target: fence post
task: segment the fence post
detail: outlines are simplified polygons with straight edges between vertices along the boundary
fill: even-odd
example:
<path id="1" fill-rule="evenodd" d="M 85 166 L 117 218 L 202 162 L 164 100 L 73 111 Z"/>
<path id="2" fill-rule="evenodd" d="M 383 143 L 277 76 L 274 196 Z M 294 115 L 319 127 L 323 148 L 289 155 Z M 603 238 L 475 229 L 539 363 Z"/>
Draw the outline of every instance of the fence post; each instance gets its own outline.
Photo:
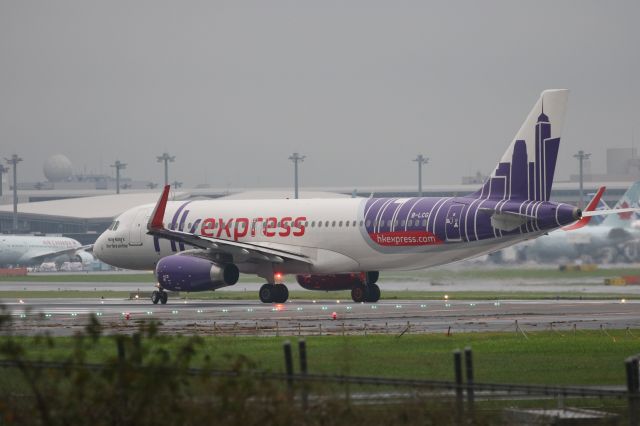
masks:
<path id="1" fill-rule="evenodd" d="M 638 379 L 638 358 L 630 357 L 625 360 L 625 361 L 628 396 L 629 412 L 629 422 L 630 426 L 638 426 Z"/>
<path id="2" fill-rule="evenodd" d="M 300 364 L 300 372 L 306 379 L 307 371 L 307 358 L 306 343 L 304 339 L 298 341 Z M 308 383 L 305 379 L 302 384 L 302 400 L 303 408 L 305 411 L 308 407 Z"/>
<path id="3" fill-rule="evenodd" d="M 472 350 L 469 346 L 464 349 L 465 361 L 465 365 L 467 381 L 467 390 L 468 408 L 471 414 L 474 410 L 474 388 L 473 390 L 474 380 L 473 366 L 472 355 Z"/>
<path id="4" fill-rule="evenodd" d="M 141 335 L 138 333 L 134 333 L 132 337 L 133 349 L 133 353 L 131 358 L 133 362 L 134 363 L 138 365 L 142 365 L 142 352 Z"/>
<path id="5" fill-rule="evenodd" d="M 122 336 L 118 336 L 116 339 L 117 350 L 118 358 L 119 363 L 124 363 L 125 359 L 125 353 L 124 340 Z"/>
<path id="6" fill-rule="evenodd" d="M 456 415 L 459 423 L 462 417 L 463 409 L 463 392 L 462 363 L 462 358 L 460 350 L 455 350 L 453 354 L 454 356 L 454 372 L 455 376 L 456 408 Z"/>
<path id="7" fill-rule="evenodd" d="M 293 365 L 291 345 L 290 341 L 285 341 L 283 344 L 285 363 L 287 383 L 291 391 L 293 387 Z"/>

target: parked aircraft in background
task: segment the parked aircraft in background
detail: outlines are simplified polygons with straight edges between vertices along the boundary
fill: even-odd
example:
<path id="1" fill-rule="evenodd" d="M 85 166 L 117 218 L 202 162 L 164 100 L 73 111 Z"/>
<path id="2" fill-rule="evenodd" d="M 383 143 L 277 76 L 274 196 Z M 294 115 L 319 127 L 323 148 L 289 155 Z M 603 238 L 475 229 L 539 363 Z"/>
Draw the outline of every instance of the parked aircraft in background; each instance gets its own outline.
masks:
<path id="1" fill-rule="evenodd" d="M 61 264 L 66 261 L 79 261 L 86 263 L 94 259 L 92 255 L 86 251 L 92 246 L 83 246 L 77 241 L 71 238 L 54 236 L 10 235 L 0 234 L 0 265 L 5 266 L 29 266 L 40 265 L 44 262 L 54 262 L 57 264 Z"/>
<path id="2" fill-rule="evenodd" d="M 526 242 L 516 247 L 518 260 L 533 260 L 545 262 L 569 261 L 579 259 L 587 261 L 604 262 L 622 261 L 627 262 L 634 262 L 639 259 L 640 237 L 640 230 L 633 226 L 635 214 L 631 212 L 607 215 L 600 224 L 587 226 L 572 230 L 568 229 L 562 229 L 552 232 L 533 241 Z M 614 207 L 616 209 L 640 206 L 640 180 L 631 185 Z"/>
<path id="3" fill-rule="evenodd" d="M 583 213 L 574 206 L 549 201 L 568 96 L 568 90 L 550 90 L 543 92 L 490 177 L 476 193 L 460 197 L 445 197 L 253 200 L 213 200 L 168 202 L 170 187 L 166 186 L 157 204 L 137 207 L 122 214 L 96 241 L 93 252 L 101 261 L 118 267 L 133 269 L 155 269 L 159 289 L 153 293 L 152 302 L 167 303 L 167 291 L 205 291 L 236 284 L 240 273 L 254 274 L 266 279 L 259 291 L 260 301 L 282 303 L 288 299 L 288 289 L 283 283 L 285 275 L 295 275 L 303 287 L 321 291 L 350 289 L 355 302 L 375 302 L 381 297 L 377 283 L 380 270 L 417 269 L 440 265 L 489 253 L 550 232 L 596 212 Z"/>

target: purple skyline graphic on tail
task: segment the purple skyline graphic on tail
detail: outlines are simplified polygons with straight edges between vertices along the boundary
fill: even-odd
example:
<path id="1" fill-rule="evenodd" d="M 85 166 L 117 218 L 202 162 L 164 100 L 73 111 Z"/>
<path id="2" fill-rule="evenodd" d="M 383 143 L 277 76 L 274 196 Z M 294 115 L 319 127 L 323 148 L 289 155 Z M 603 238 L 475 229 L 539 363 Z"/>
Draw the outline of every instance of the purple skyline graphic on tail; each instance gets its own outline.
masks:
<path id="1" fill-rule="evenodd" d="M 500 200 L 504 199 L 515 200 L 525 200 L 548 201 L 550 195 L 559 148 L 560 138 L 551 138 L 551 124 L 543 108 L 535 126 L 535 155 L 533 161 L 529 161 L 526 141 L 521 139 L 516 140 L 513 146 L 511 162 L 500 162 L 492 176 L 488 178 L 481 189 L 471 196 L 478 198 Z"/>

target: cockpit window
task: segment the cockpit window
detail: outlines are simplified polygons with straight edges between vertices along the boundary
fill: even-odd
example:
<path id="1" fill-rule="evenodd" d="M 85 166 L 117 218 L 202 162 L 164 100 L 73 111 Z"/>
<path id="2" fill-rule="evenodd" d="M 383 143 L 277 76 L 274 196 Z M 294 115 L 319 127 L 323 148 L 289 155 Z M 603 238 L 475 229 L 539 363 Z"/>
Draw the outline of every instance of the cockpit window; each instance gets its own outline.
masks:
<path id="1" fill-rule="evenodd" d="M 119 225 L 120 222 L 118 221 L 116 221 L 112 230 L 115 231 L 118 229 Z"/>
<path id="2" fill-rule="evenodd" d="M 115 226 L 116 222 L 117 221 L 113 221 L 108 228 L 108 230 L 112 231 Z"/>

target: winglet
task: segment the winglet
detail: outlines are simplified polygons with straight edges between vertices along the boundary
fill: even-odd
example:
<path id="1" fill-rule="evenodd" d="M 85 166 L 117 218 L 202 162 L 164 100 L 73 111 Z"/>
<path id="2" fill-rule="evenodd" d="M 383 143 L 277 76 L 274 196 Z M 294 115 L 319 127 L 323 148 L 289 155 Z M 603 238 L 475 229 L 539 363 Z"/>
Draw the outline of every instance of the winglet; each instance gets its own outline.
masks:
<path id="1" fill-rule="evenodd" d="M 170 185 L 165 185 L 163 192 L 155 207 L 149 222 L 147 224 L 147 230 L 156 229 L 163 229 L 164 227 L 163 221 L 170 190 Z"/>
<path id="2" fill-rule="evenodd" d="M 600 200 L 606 188 L 605 186 L 601 186 L 596 193 L 583 212 L 588 212 L 595 211 Z M 566 231 L 569 231 L 581 228 L 587 225 L 590 221 L 592 216 L 583 215 L 581 219 L 574 223 L 570 225 L 561 228 Z"/>

